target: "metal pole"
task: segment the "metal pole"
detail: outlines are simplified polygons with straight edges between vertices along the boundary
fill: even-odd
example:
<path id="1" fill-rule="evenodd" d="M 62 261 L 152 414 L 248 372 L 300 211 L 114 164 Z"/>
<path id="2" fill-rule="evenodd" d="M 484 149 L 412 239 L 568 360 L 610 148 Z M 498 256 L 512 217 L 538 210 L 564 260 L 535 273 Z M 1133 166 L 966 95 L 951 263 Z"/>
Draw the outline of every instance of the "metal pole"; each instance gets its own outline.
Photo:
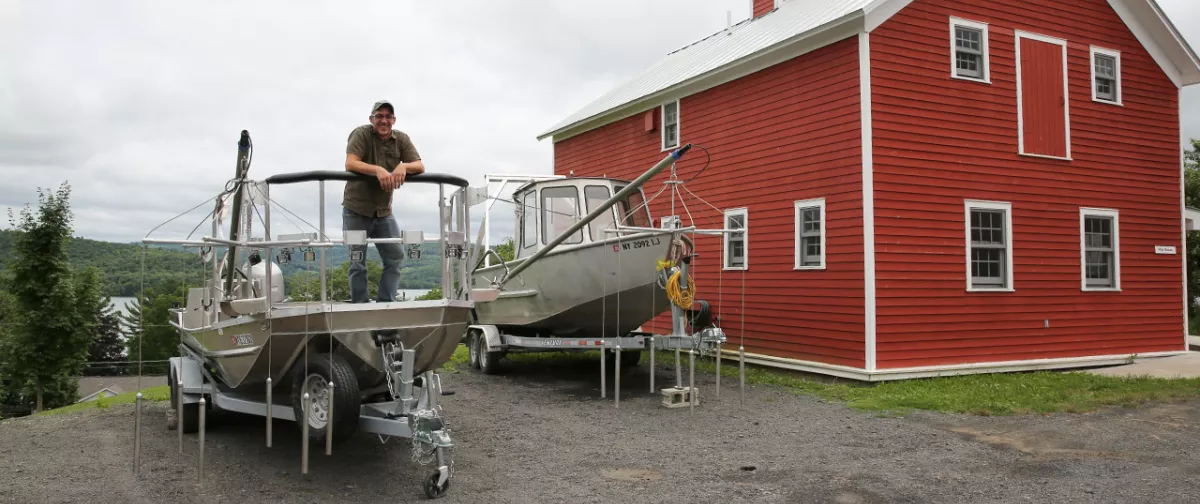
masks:
<path id="1" fill-rule="evenodd" d="M 304 381 L 305 391 L 303 395 L 302 410 L 304 414 L 297 419 L 303 423 L 302 428 L 302 474 L 307 475 L 308 471 L 309 445 L 309 423 L 307 417 L 309 413 L 310 403 L 310 395 L 307 389 L 307 380 Z"/>
<path id="2" fill-rule="evenodd" d="M 649 391 L 652 395 L 654 393 L 655 365 L 655 347 L 654 336 L 652 333 L 649 337 L 650 364 Z"/>
<path id="3" fill-rule="evenodd" d="M 618 338 L 615 351 L 614 381 L 615 387 L 614 395 L 615 403 L 615 407 L 619 408 L 621 369 L 621 352 L 620 341 Z"/>
<path id="4" fill-rule="evenodd" d="M 320 193 L 320 207 L 319 211 L 320 215 L 320 240 L 323 242 L 328 241 L 326 235 L 326 220 L 325 197 L 325 180 L 319 181 Z M 321 301 L 323 305 L 326 301 L 327 278 L 326 277 L 326 251 L 325 247 L 321 247 L 319 252 L 321 261 L 321 276 L 320 280 L 321 288 Z"/>
<path id="5" fill-rule="evenodd" d="M 269 375 L 266 380 L 266 403 L 267 407 L 266 418 L 266 445 L 268 448 L 272 447 L 273 429 L 273 390 L 272 379 Z"/>
<path id="6" fill-rule="evenodd" d="M 177 419 L 178 441 L 180 455 L 183 454 L 183 435 L 186 416 L 184 413 L 184 403 L 183 382 L 181 377 L 182 371 L 182 365 L 180 367 L 181 372 L 179 377 L 177 377 L 177 406 Z"/>
<path id="7" fill-rule="evenodd" d="M 543 256 L 547 254 L 560 244 L 600 215 L 638 189 L 648 180 L 679 159 L 691 148 L 691 144 L 687 144 L 679 149 L 670 153 L 659 162 L 606 201 L 598 206 L 581 219 L 565 230 L 549 243 L 527 259 L 508 272 L 498 284 L 502 286 Z"/>
<path id="8" fill-rule="evenodd" d="M 449 279 L 449 275 L 448 262 L 446 256 L 449 223 L 446 214 L 446 205 L 443 184 L 438 184 L 439 196 L 438 200 L 439 210 L 439 239 L 441 262 L 442 299 L 447 299 L 452 288 Z"/>
<path id="9" fill-rule="evenodd" d="M 721 353 L 721 344 L 718 342 L 716 345 L 716 353 L 715 357 L 716 361 L 716 373 L 715 398 L 719 399 L 720 394 L 721 372 L 721 362 L 722 358 Z"/>
<path id="10" fill-rule="evenodd" d="M 606 398 L 606 357 L 605 353 L 607 346 L 604 340 L 601 340 L 600 345 L 601 353 L 600 366 L 601 388 L 600 398 Z"/>
<path id="11" fill-rule="evenodd" d="M 332 449 L 333 428 L 334 416 L 334 382 L 331 380 L 328 385 L 327 411 L 326 432 L 326 455 L 331 455 Z"/>
<path id="12" fill-rule="evenodd" d="M 745 367 L 744 369 L 745 357 L 744 346 L 739 346 L 739 379 L 740 403 L 744 406 L 744 396 L 745 374 Z"/>
<path id="13" fill-rule="evenodd" d="M 134 471 L 135 475 L 140 475 L 140 466 L 141 436 L 140 436 L 142 412 L 142 394 L 140 391 L 136 394 L 135 401 L 135 436 Z"/>
<path id="14" fill-rule="evenodd" d="M 198 467 L 198 481 L 203 483 L 204 475 L 204 456 L 205 442 L 206 420 L 206 399 L 202 394 L 199 403 L 198 421 L 199 433 Z"/>
<path id="15" fill-rule="evenodd" d="M 675 350 L 675 355 L 676 383 L 676 387 L 682 388 L 682 374 L 681 351 L 680 346 L 677 344 Z M 674 333 L 671 337 L 675 337 Z M 678 343 L 677 339 L 676 343 Z"/>
<path id="16" fill-rule="evenodd" d="M 690 366 L 689 377 L 689 412 L 694 411 L 694 407 L 696 403 L 696 392 L 694 379 L 695 369 L 695 351 L 691 349 L 689 351 L 689 362 Z"/>

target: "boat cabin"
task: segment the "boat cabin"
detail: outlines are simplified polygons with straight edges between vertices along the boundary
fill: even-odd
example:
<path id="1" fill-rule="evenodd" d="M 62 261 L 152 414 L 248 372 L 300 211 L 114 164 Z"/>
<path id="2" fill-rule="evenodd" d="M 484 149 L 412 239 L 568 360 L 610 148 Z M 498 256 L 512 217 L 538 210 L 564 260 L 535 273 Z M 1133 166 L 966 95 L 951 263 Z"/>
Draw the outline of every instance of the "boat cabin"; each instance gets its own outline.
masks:
<path id="1" fill-rule="evenodd" d="M 515 259 L 531 256 L 589 213 L 600 206 L 628 185 L 630 181 L 598 177 L 579 177 L 529 182 L 513 192 L 515 204 L 516 230 L 514 241 Z M 638 189 L 562 242 L 561 247 L 599 242 L 616 238 L 617 234 L 605 230 L 620 230 L 627 227 L 652 227 L 652 219 L 642 190 Z"/>

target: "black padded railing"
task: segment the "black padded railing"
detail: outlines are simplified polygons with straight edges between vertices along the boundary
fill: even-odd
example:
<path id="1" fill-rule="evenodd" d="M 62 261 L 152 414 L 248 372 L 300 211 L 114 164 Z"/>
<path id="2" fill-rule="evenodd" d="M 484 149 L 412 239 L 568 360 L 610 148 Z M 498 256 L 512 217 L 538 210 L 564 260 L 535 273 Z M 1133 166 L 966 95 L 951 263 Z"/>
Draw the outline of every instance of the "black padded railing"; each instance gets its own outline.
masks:
<path id="1" fill-rule="evenodd" d="M 329 180 L 352 181 L 357 180 L 379 182 L 377 177 L 354 172 L 326 170 L 279 174 L 268 177 L 265 182 L 269 185 L 289 184 Z M 456 176 L 438 173 L 422 173 L 420 174 L 410 174 L 405 177 L 405 183 L 449 184 L 461 187 L 469 187 L 469 182 L 465 179 Z"/>

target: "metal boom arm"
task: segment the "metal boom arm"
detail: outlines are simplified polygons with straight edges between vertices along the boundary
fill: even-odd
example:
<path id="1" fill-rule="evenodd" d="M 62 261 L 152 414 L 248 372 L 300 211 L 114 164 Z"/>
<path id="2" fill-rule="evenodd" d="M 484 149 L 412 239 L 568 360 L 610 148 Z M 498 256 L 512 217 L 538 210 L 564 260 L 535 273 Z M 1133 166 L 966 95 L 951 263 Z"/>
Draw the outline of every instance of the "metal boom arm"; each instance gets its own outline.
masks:
<path id="1" fill-rule="evenodd" d="M 679 159 L 691 148 L 691 144 L 687 144 L 670 153 L 659 162 L 617 193 L 560 234 L 544 247 L 509 271 L 498 283 L 497 287 L 501 287 L 537 260 L 541 258 L 576 232 L 634 191 L 639 189 L 645 182 Z"/>

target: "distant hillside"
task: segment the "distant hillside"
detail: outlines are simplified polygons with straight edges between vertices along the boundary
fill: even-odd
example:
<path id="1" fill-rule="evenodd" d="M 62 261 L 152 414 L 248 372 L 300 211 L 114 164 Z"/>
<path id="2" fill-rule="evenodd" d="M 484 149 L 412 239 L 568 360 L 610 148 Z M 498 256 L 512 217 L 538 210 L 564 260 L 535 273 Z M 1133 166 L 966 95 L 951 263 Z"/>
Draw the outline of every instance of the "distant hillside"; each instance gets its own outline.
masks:
<path id="1" fill-rule="evenodd" d="M 100 241 L 76 237 L 68 245 L 68 254 L 73 268 L 94 266 L 103 271 L 106 280 L 105 293 L 111 296 L 134 296 L 140 290 L 142 280 L 143 254 L 141 245 Z M 145 281 L 148 286 L 163 281 L 172 279 L 192 285 L 199 283 L 202 273 L 199 258 L 194 249 L 184 251 L 180 247 L 160 246 L 147 248 L 145 262 Z M 423 244 L 421 258 L 416 261 L 405 258 L 400 289 L 427 289 L 439 286 L 440 251 L 437 244 Z M 294 249 L 289 263 L 282 266 L 286 278 L 306 269 L 313 272 L 320 272 L 319 254 L 317 261 L 304 262 L 302 253 Z M 347 247 L 335 247 L 326 251 L 328 269 L 332 270 L 350 259 Z M 0 267 L 6 267 L 5 262 L 9 256 L 15 231 L 0 229 Z M 368 250 L 368 261 L 381 262 L 377 250 L 372 245 Z"/>

